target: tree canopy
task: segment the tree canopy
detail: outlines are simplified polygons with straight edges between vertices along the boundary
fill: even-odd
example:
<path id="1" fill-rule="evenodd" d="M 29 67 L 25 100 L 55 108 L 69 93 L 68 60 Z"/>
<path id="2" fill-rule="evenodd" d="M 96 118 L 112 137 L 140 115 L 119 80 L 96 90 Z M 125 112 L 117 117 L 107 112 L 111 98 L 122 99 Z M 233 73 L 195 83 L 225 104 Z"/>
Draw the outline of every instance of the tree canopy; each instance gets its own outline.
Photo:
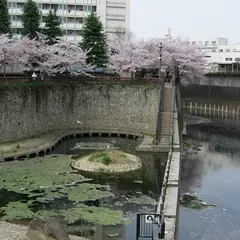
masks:
<path id="1" fill-rule="evenodd" d="M 57 41 L 54 45 L 47 44 L 45 40 L 39 34 L 38 40 L 30 38 L 26 36 L 19 39 L 11 39 L 6 35 L 0 35 L 0 52 L 1 50 L 1 46 L 4 46 L 5 52 L 5 62 L 9 66 L 17 66 L 24 71 L 40 71 L 42 76 L 48 75 L 50 76 L 59 73 L 66 72 L 76 74 L 85 74 L 81 69 L 88 67 L 86 61 L 87 56 L 85 51 L 80 48 L 77 43 L 61 40 Z M 4 63 L 4 59 L 0 53 L 0 66 Z M 79 71 L 75 72 L 74 66 L 79 66 Z"/>
<path id="2" fill-rule="evenodd" d="M 180 71 L 181 79 L 187 82 L 192 82 L 190 81 L 195 80 L 203 75 L 204 67 L 204 60 L 203 55 L 199 52 L 197 48 L 188 43 L 188 40 L 179 38 L 171 38 L 167 37 L 162 39 L 156 39 L 140 40 L 132 38 L 128 39 L 116 39 L 110 42 L 110 46 L 112 50 L 109 56 L 109 67 L 115 70 L 120 73 L 124 71 L 130 71 L 145 69 L 159 69 L 159 45 L 161 41 L 163 45 L 162 54 L 162 69 L 172 73 L 176 70 L 176 66 Z"/>
<path id="3" fill-rule="evenodd" d="M 47 40 L 50 45 L 54 44 L 58 41 L 60 36 L 62 36 L 62 32 L 60 27 L 61 21 L 59 17 L 57 15 L 55 9 L 54 11 L 50 10 L 48 15 L 44 18 L 45 26 L 43 30 L 43 32 L 46 36 Z"/>
<path id="4" fill-rule="evenodd" d="M 37 33 L 39 32 L 40 20 L 40 15 L 38 7 L 36 2 L 32 0 L 27 0 L 24 5 L 22 18 L 23 26 L 22 34 L 26 36 L 26 35 L 31 39 L 33 39 L 37 37 L 38 36 Z"/>
<path id="5" fill-rule="evenodd" d="M 103 28 L 103 25 L 100 20 L 99 17 L 97 17 L 95 13 L 91 13 L 86 19 L 86 21 L 83 27 L 83 39 L 80 45 L 84 50 L 88 51 L 87 56 L 87 62 L 93 66 L 100 67 L 106 66 L 108 62 L 108 48 L 106 40 L 106 35 Z"/>
<path id="6" fill-rule="evenodd" d="M 5 34 L 10 33 L 10 26 L 11 26 L 9 13 L 8 11 L 7 0 L 0 0 L 0 34 Z"/>

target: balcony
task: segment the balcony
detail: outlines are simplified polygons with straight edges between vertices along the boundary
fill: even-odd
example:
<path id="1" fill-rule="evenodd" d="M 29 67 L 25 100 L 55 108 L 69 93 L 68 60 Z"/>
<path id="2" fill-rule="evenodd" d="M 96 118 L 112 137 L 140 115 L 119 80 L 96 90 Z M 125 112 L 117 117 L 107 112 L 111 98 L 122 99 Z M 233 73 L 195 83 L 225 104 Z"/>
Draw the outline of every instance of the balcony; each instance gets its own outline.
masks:
<path id="1" fill-rule="evenodd" d="M 12 21 L 11 27 L 14 28 L 22 28 L 23 26 L 21 21 Z"/>
<path id="2" fill-rule="evenodd" d="M 110 27 L 110 26 L 106 28 L 106 32 L 109 33 L 116 33 L 121 32 L 125 33 L 126 29 L 124 28 L 120 28 L 116 26 L 114 29 L 114 27 Z"/>
<path id="3" fill-rule="evenodd" d="M 13 8 L 9 9 L 9 14 L 11 15 L 15 14 L 16 15 L 22 15 L 23 11 L 23 9 L 21 8 Z"/>
<path id="4" fill-rule="evenodd" d="M 122 3 L 116 2 L 107 1 L 106 5 L 107 7 L 120 8 L 126 8 L 126 3 Z"/>
<path id="5" fill-rule="evenodd" d="M 106 19 L 109 20 L 119 20 L 122 21 L 120 20 L 124 21 L 125 19 L 125 15 L 115 14 L 107 14 Z"/>

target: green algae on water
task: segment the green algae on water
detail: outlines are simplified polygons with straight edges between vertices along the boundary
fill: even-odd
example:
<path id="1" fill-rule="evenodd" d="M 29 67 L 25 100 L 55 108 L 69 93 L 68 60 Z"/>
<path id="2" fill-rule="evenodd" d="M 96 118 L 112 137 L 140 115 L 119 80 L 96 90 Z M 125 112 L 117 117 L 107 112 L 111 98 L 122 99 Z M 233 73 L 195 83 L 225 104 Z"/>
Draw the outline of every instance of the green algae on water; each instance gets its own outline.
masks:
<path id="1" fill-rule="evenodd" d="M 212 207 L 216 207 L 216 205 L 212 204 L 206 204 L 208 203 L 202 200 L 197 198 L 197 196 L 189 194 L 184 194 L 181 199 L 180 202 L 181 205 L 187 208 L 195 210 L 202 210 L 206 208 Z"/>
<path id="2" fill-rule="evenodd" d="M 71 208 L 66 211 L 60 211 L 60 215 L 64 216 L 65 221 L 69 224 L 72 224 L 80 219 L 83 219 L 90 222 L 97 223 L 103 225 L 112 225 L 121 224 L 123 221 L 123 212 L 121 211 L 116 211 L 103 207 L 87 206 L 83 204 L 78 204 L 73 208 Z"/>
<path id="3" fill-rule="evenodd" d="M 33 159 L 22 161 L 17 161 L 7 162 L 0 165 L 0 170 L 1 188 L 4 188 L 8 190 L 23 193 L 31 193 L 33 190 L 38 189 L 48 188 L 56 186 L 61 186 L 75 182 L 83 180 L 84 178 L 83 176 L 76 174 L 67 174 L 68 171 L 72 170 L 68 167 L 73 160 L 69 156 L 61 155 L 54 158 L 50 156 L 44 157 L 45 158 L 40 157 Z M 64 175 L 60 173 L 67 172 Z"/>
<path id="4" fill-rule="evenodd" d="M 0 209 L 3 213 L 4 215 L 2 218 L 2 220 L 10 221 L 24 219 L 29 219 L 34 217 L 34 212 L 33 212 L 29 209 L 27 204 L 19 202 L 10 202 L 7 206 L 3 207 Z"/>
<path id="5" fill-rule="evenodd" d="M 109 224 L 116 224 L 121 222 L 123 214 L 121 211 L 114 211 L 104 207 L 90 207 L 83 204 L 86 201 L 93 201 L 104 198 L 112 197 L 115 195 L 110 192 L 109 186 L 86 183 L 91 179 L 87 179 L 71 170 L 70 165 L 73 161 L 70 156 L 63 155 L 59 155 L 54 157 L 51 156 L 34 158 L 29 160 L 21 161 L 6 162 L 0 165 L 0 174 L 1 188 L 23 194 L 27 194 L 24 198 L 24 202 L 17 201 L 8 203 L 7 205 L 0 208 L 2 220 L 11 221 L 25 219 L 29 219 L 41 216 L 61 216 L 69 223 L 73 223 L 81 219 L 94 223 Z M 60 199 L 66 199 L 69 205 L 65 206 L 57 207 L 57 209 L 44 209 L 44 204 L 51 204 L 57 201 L 63 201 Z"/>
<path id="6" fill-rule="evenodd" d="M 79 186 L 66 188 L 62 190 L 59 191 L 68 195 L 68 199 L 72 201 L 82 202 L 84 201 L 102 199 L 102 198 L 113 197 L 114 195 L 114 194 L 108 191 L 106 186 L 95 184 L 84 183 L 80 185 Z"/>
<path id="7" fill-rule="evenodd" d="M 67 224 L 73 224 L 78 221 L 82 219 L 89 222 L 96 224 L 109 225 L 114 225 L 123 223 L 123 211 L 118 211 L 112 210 L 108 208 L 102 207 L 89 206 L 82 204 L 78 204 L 71 208 L 63 210 L 39 210 L 35 212 L 31 210 L 29 204 L 18 202 L 10 202 L 7 206 L 0 209 L 3 214 L 2 220 L 11 221 L 25 219 L 37 218 L 41 216 L 47 217 L 54 216 L 62 216 Z"/>
<path id="8" fill-rule="evenodd" d="M 129 202 L 132 203 L 138 204 L 141 205 L 155 205 L 156 203 L 157 202 L 153 199 L 145 195 L 139 197 L 135 197 L 129 198 Z"/>

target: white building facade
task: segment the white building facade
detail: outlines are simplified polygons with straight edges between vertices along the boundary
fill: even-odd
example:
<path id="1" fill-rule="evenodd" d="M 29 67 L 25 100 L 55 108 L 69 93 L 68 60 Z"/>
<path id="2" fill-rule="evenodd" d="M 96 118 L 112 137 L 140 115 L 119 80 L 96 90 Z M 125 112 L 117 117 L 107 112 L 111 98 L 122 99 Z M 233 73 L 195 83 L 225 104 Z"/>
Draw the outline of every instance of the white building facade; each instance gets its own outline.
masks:
<path id="1" fill-rule="evenodd" d="M 198 47 L 199 51 L 203 53 L 206 61 L 205 70 L 205 72 L 239 72 L 240 70 L 240 44 L 230 45 L 228 43 L 228 39 L 224 38 L 219 38 L 213 41 L 205 41 L 191 42 L 192 45 L 196 45 Z"/>
<path id="2" fill-rule="evenodd" d="M 43 28 L 44 24 L 43 22 L 44 18 L 49 12 L 49 10 L 57 9 L 57 14 L 61 20 L 61 28 L 63 32 L 63 37 L 68 40 L 73 41 L 79 42 L 81 40 L 82 30 L 83 25 L 88 15 L 92 12 L 96 12 L 100 18 L 104 26 L 104 30 L 106 31 L 108 38 L 113 38 L 118 32 L 124 33 L 128 33 L 130 28 L 130 0 L 36 0 L 41 16 L 41 22 L 40 27 Z M 9 13 L 11 17 L 11 25 L 12 31 L 14 35 L 18 35 L 21 33 L 22 25 L 21 17 L 23 9 L 24 4 L 25 0 L 8 0 Z"/>

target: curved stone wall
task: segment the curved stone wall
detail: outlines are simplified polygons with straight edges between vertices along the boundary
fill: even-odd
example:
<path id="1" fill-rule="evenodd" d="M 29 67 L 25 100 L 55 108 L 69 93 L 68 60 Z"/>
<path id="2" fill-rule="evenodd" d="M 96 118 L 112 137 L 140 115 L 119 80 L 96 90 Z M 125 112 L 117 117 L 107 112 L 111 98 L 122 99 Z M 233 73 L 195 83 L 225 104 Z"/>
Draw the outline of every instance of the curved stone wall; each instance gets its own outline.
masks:
<path id="1" fill-rule="evenodd" d="M 123 83 L 86 82 L 71 83 L 66 82 L 64 83 L 55 83 L 47 85 L 41 84 L 31 87 L 24 84 L 18 83 L 18 87 L 11 88 L 11 87 L 0 88 L 0 142 L 4 142 L 13 141 L 35 137 L 47 133 L 61 130 L 78 129 L 80 128 L 84 130 L 95 131 L 109 130 L 122 132 L 152 134 L 156 133 L 155 132 L 158 106 L 160 94 L 160 85 L 156 84 L 140 84 L 136 83 L 132 84 Z"/>

